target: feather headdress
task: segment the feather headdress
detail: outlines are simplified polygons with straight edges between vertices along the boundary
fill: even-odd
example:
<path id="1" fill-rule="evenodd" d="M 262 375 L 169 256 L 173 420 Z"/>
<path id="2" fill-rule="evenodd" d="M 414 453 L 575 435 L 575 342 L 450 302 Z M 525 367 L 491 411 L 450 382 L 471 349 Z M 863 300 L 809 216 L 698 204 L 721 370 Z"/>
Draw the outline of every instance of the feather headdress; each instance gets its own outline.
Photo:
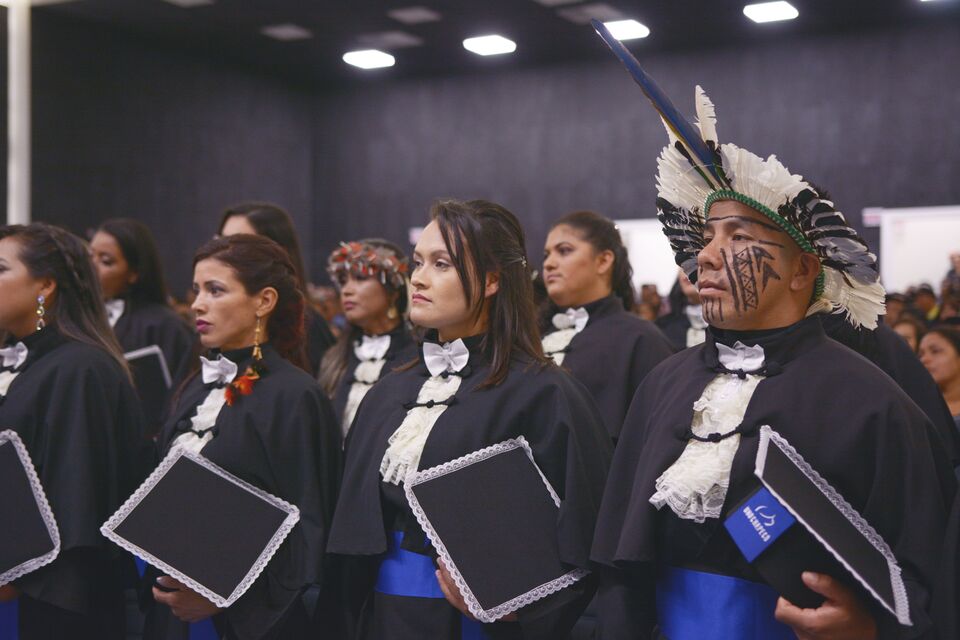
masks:
<path id="1" fill-rule="evenodd" d="M 697 255 L 704 246 L 704 223 L 713 203 L 722 200 L 736 200 L 763 214 L 789 234 L 801 249 L 818 257 L 821 267 L 808 314 L 823 312 L 845 313 L 850 324 L 874 329 L 884 309 L 885 291 L 880 283 L 876 257 L 839 211 L 812 185 L 790 171 L 773 155 L 764 159 L 731 143 L 719 144 L 714 106 L 699 85 L 695 92 L 697 125 L 689 123 L 641 66 L 634 56 L 598 21 L 593 21 L 594 28 L 629 71 L 659 113 L 667 130 L 669 141 L 658 158 L 657 189 L 658 217 L 674 252 L 677 263 L 695 283 L 697 275 Z"/>

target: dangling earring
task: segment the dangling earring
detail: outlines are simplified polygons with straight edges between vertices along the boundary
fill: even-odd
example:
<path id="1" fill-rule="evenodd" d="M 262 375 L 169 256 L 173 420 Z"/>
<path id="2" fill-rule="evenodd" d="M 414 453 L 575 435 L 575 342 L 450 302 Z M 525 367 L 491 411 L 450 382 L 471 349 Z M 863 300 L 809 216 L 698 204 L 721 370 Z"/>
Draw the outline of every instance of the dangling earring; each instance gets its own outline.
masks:
<path id="1" fill-rule="evenodd" d="M 36 311 L 37 319 L 36 326 L 36 330 L 39 331 L 45 327 L 45 309 L 44 305 L 45 301 L 45 297 L 42 295 L 38 295 L 37 300 L 38 305 Z"/>
<path id="2" fill-rule="evenodd" d="M 392 306 L 388 309 L 388 310 L 386 315 L 388 319 L 393 320 L 397 318 L 398 317 L 398 313 L 396 307 Z"/>
<path id="3" fill-rule="evenodd" d="M 255 330 L 253 353 L 252 354 L 254 359 L 258 361 L 262 359 L 262 353 L 260 345 L 261 331 L 261 318 L 257 316 L 257 320 Z"/>

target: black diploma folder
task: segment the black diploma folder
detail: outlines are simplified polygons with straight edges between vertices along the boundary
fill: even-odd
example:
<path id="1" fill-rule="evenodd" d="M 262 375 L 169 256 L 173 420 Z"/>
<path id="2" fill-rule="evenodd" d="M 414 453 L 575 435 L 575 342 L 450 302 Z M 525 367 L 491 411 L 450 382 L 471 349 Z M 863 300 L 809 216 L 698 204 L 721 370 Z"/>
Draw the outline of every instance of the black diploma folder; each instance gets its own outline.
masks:
<path id="1" fill-rule="evenodd" d="M 404 482 L 407 500 L 435 550 L 450 572 L 472 614 L 482 622 L 492 622 L 572 584 L 586 575 L 587 571 L 564 566 L 560 559 L 557 530 L 560 499 L 536 465 L 527 441 L 520 437 L 491 446 L 441 465 L 414 473 Z"/>
<path id="2" fill-rule="evenodd" d="M 146 417 L 150 420 L 158 419 L 163 413 L 172 383 L 172 379 L 167 362 L 160 347 L 155 344 L 138 350 L 125 353 L 124 356 L 130 367 L 134 380 L 137 393 L 141 400 Z"/>
<path id="3" fill-rule="evenodd" d="M 762 485 L 730 511 L 725 521 L 725 527 L 747 560 L 751 562 L 763 579 L 787 600 L 800 607 L 815 608 L 822 604 L 823 598 L 806 587 L 801 580 L 802 571 L 812 571 L 829 575 L 867 595 L 892 614 L 901 625 L 911 626 L 909 606 L 900 568 L 889 546 L 862 516 L 806 462 L 787 440 L 768 426 L 762 426 L 755 473 Z"/>
<path id="4" fill-rule="evenodd" d="M 252 585 L 299 519 L 298 508 L 237 478 L 200 455 L 175 446 L 143 484 L 101 528 L 101 532 L 109 539 L 204 596 L 219 607 L 228 608 Z"/>
<path id="5" fill-rule="evenodd" d="M 60 552 L 60 538 L 55 519 L 26 448 L 16 432 L 7 430 L 0 432 L 0 536 L 0 585 L 5 585 L 52 562 Z"/>

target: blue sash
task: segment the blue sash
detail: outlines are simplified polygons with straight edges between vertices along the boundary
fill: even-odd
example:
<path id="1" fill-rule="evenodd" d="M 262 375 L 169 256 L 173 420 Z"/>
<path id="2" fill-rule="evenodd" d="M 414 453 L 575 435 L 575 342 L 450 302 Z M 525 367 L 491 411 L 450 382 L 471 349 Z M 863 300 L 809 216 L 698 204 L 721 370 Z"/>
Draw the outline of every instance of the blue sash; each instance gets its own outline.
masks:
<path id="1" fill-rule="evenodd" d="M 0 604 L 0 639 L 7 640 L 12 640 L 18 638 L 18 600 L 13 600 L 9 602 Z"/>
<path id="2" fill-rule="evenodd" d="M 778 596 L 769 586 L 733 577 L 666 566 L 658 576 L 656 587 L 657 614 L 661 632 L 671 640 L 727 640 L 734 638 L 741 640 L 796 640 L 796 636 L 789 627 L 775 620 L 774 613 Z"/>
<path id="3" fill-rule="evenodd" d="M 388 550 L 379 568 L 375 590 L 381 593 L 394 596 L 445 599 L 436 577 L 436 568 L 431 558 L 401 548 L 403 533 L 395 531 L 388 539 Z M 487 637 L 480 622 L 461 616 L 461 640 L 486 640 Z"/>

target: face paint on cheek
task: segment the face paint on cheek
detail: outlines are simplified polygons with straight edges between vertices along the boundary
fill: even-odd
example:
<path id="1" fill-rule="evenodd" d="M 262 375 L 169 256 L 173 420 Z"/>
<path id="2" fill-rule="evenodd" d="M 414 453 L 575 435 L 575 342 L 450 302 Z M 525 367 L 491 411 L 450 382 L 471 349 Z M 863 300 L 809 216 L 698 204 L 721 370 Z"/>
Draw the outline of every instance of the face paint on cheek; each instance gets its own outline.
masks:
<path id="1" fill-rule="evenodd" d="M 724 319 L 723 306 L 722 300 L 714 299 L 710 299 L 703 302 L 703 314 L 704 318 L 708 323 L 723 322 Z"/>
<path id="2" fill-rule="evenodd" d="M 753 246 L 753 254 L 756 265 L 758 274 L 761 278 L 761 290 L 765 290 L 770 279 L 781 280 L 781 278 L 770 263 L 774 261 L 774 256 L 767 251 L 763 247 Z"/>

